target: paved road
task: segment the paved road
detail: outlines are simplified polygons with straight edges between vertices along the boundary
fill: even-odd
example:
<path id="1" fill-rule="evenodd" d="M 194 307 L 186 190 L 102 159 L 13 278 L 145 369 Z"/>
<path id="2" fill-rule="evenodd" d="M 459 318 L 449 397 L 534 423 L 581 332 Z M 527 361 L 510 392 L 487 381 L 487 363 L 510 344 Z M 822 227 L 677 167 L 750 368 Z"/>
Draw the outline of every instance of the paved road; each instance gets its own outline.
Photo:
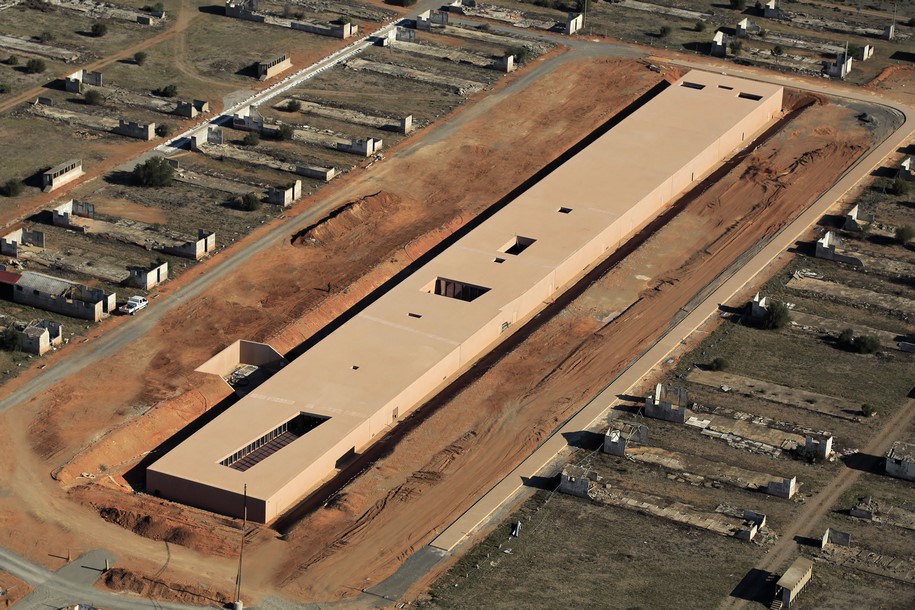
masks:
<path id="1" fill-rule="evenodd" d="M 50 608 L 58 608 L 78 603 L 120 610 L 195 610 L 195 607 L 160 602 L 138 597 L 132 597 L 108 593 L 96 589 L 92 586 L 104 572 L 106 558 L 111 566 L 115 559 L 110 553 L 100 550 L 91 551 L 80 556 L 56 572 L 49 571 L 5 549 L 0 546 L 0 568 L 30 585 L 34 590 L 14 605 L 17 610 L 46 610 Z"/>

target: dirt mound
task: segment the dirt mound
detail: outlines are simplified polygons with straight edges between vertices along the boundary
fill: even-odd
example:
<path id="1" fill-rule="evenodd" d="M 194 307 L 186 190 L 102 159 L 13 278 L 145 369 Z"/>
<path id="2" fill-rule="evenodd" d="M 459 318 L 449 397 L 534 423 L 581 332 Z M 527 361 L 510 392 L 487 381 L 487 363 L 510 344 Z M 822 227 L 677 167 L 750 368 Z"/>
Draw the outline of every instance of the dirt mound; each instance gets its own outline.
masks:
<path id="1" fill-rule="evenodd" d="M 230 596 L 222 591 L 188 585 L 169 583 L 143 576 L 132 571 L 120 568 L 113 568 L 105 573 L 103 581 L 106 587 L 114 591 L 134 593 L 152 599 L 163 601 L 200 604 L 210 602 L 224 605 L 230 602 Z"/>
<path id="2" fill-rule="evenodd" d="M 317 245 L 346 236 L 352 240 L 358 239 L 360 230 L 366 225 L 365 220 L 371 217 L 376 219 L 382 218 L 388 213 L 395 211 L 400 203 L 400 198 L 383 190 L 356 200 L 348 202 L 337 208 L 324 218 L 294 234 L 291 240 L 291 244 Z"/>

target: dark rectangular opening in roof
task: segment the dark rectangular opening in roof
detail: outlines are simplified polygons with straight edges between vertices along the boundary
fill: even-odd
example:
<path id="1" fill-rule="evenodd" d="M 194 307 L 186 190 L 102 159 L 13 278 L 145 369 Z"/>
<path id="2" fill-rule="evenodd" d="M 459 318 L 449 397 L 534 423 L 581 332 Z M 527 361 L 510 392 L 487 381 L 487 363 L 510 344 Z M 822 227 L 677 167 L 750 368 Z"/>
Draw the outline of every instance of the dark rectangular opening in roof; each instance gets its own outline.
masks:
<path id="1" fill-rule="evenodd" d="M 567 207 L 560 207 L 557 212 L 564 214 L 568 214 L 572 212 L 572 209 Z"/>
<path id="2" fill-rule="evenodd" d="M 525 250 L 536 241 L 535 239 L 521 236 L 517 236 L 501 247 L 500 251 L 507 254 L 513 255 L 517 255 Z"/>
<path id="3" fill-rule="evenodd" d="M 409 314 L 408 312 L 408 316 L 414 318 L 418 318 L 416 319 L 422 318 L 422 315 L 420 314 L 410 312 Z"/>
<path id="4" fill-rule="evenodd" d="M 705 85 L 702 84 L 685 81 L 684 80 L 681 84 L 682 87 L 690 88 L 692 89 L 701 90 L 705 88 Z"/>
<path id="5" fill-rule="evenodd" d="M 762 99 L 762 96 L 743 92 L 741 92 L 738 96 L 739 98 L 752 100 L 754 101 L 758 101 Z"/>
<path id="6" fill-rule="evenodd" d="M 493 259 L 493 262 L 496 263 L 500 264 L 505 262 L 505 259 L 503 258 L 497 257 Z"/>
<path id="7" fill-rule="evenodd" d="M 249 469 L 292 442 L 318 426 L 329 418 L 304 413 L 300 413 L 291 419 L 270 431 L 246 446 L 237 450 L 227 457 L 219 462 L 219 464 L 243 472 Z"/>
<path id="8" fill-rule="evenodd" d="M 439 277 L 425 287 L 424 291 L 433 294 L 467 302 L 471 302 L 478 298 L 490 290 L 489 288 L 450 279 Z"/>
<path id="9" fill-rule="evenodd" d="M 720 85 L 719 83 L 718 87 L 721 89 L 728 90 L 732 90 L 735 88 L 733 87 L 724 85 Z"/>

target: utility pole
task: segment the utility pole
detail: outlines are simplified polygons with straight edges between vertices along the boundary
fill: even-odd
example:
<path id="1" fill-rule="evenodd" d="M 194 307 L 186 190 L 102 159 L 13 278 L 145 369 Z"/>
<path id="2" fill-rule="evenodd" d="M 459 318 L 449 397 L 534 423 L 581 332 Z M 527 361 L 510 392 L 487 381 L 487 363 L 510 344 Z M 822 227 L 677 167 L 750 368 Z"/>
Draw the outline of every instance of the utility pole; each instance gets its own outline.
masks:
<path id="1" fill-rule="evenodd" d="M 244 484 L 243 507 L 243 526 L 241 532 L 241 539 L 239 555 L 239 562 L 236 583 L 235 599 L 233 606 L 233 610 L 243 610 L 243 605 L 241 598 L 241 590 L 244 542 L 245 542 L 247 514 L 247 483 Z"/>

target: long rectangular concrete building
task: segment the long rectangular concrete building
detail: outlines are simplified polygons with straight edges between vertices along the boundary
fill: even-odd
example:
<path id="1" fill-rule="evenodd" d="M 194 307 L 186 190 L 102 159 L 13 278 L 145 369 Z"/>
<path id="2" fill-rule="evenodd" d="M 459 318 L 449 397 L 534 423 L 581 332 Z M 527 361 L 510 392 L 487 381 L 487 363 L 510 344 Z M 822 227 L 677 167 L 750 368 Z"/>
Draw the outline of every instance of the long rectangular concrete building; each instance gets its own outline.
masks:
<path id="1" fill-rule="evenodd" d="M 782 109 L 782 87 L 693 70 L 657 96 L 362 311 L 148 468 L 147 489 L 153 494 L 224 514 L 240 517 L 243 504 L 242 490 L 247 483 L 248 518 L 263 523 L 274 519 L 332 474 L 339 462 L 369 444 L 376 435 L 411 411 L 487 350 L 505 333 L 583 274 L 686 189 L 769 125 Z"/>

